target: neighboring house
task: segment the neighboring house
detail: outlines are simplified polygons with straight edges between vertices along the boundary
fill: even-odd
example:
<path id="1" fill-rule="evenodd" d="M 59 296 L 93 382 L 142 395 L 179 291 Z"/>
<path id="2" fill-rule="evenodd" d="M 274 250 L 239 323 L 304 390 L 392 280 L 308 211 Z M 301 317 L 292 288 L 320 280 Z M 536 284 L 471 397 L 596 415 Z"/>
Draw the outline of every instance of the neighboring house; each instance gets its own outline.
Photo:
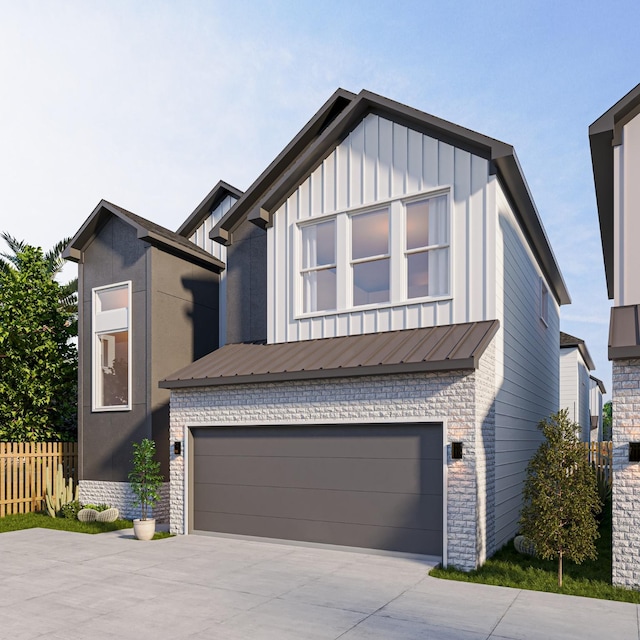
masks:
<path id="1" fill-rule="evenodd" d="M 199 227 L 215 224 L 241 193 L 220 182 L 183 226 L 181 236 L 103 200 L 95 209 L 67 246 L 64 255 L 79 264 L 79 395 L 78 399 L 79 471 L 81 499 L 87 502 L 116 504 L 128 516 L 134 515 L 127 479 L 131 466 L 132 442 L 147 437 L 156 440 L 159 460 L 165 478 L 169 478 L 169 392 L 158 387 L 157 381 L 172 371 L 210 352 L 219 346 L 220 293 L 225 253 L 222 247 L 206 251 L 184 237 L 194 234 L 197 241 L 203 234 Z M 168 518 L 166 501 L 158 517 Z"/>
<path id="2" fill-rule="evenodd" d="M 432 554 L 466 570 L 476 567 L 517 532 L 526 464 L 541 440 L 536 424 L 559 407 L 559 306 L 571 301 L 512 146 L 366 91 L 356 94 L 339 89 L 211 230 L 209 237 L 226 247 L 226 323 L 226 345 L 181 370 L 166 373 L 159 386 L 171 392 L 171 530 L 176 533 L 203 531 Z"/>
<path id="3" fill-rule="evenodd" d="M 603 439 L 603 397 L 606 392 L 604 384 L 601 380 L 593 376 L 589 376 L 590 395 L 591 434 L 590 439 L 591 442 L 601 442 Z"/>
<path id="4" fill-rule="evenodd" d="M 640 93 L 640 83 L 599 118 L 588 128 L 608 292 L 614 303 L 611 313 L 609 332 L 609 358 L 612 362 L 612 410 L 613 470 L 613 584 L 640 587 L 640 511 L 637 506 L 640 495 L 640 479 L 636 451 L 640 438 L 640 277 L 640 254 L 638 247 L 640 236 Z"/>
<path id="5" fill-rule="evenodd" d="M 584 341 L 561 331 L 560 333 L 560 409 L 567 409 L 571 420 L 580 426 L 580 439 L 585 442 L 591 441 L 590 391 L 590 373 L 595 367 Z"/>

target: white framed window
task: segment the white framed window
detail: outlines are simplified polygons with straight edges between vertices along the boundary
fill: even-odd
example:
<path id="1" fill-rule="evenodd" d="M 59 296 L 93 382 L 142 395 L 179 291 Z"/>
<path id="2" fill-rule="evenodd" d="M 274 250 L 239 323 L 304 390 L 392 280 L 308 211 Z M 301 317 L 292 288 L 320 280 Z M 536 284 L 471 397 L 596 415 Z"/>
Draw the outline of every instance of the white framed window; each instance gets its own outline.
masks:
<path id="1" fill-rule="evenodd" d="M 354 307 L 390 301 L 390 250 L 389 241 L 390 231 L 389 208 L 381 209 L 353 214 L 351 218 L 351 261 L 352 303 Z"/>
<path id="2" fill-rule="evenodd" d="M 547 328 L 549 319 L 548 314 L 549 296 L 549 292 L 547 287 L 542 278 L 540 278 L 540 319 Z"/>
<path id="3" fill-rule="evenodd" d="M 334 218 L 319 223 L 303 227 L 301 231 L 302 237 L 302 263 L 303 297 L 303 313 L 336 309 L 336 222 Z"/>
<path id="4" fill-rule="evenodd" d="M 131 315 L 131 281 L 95 288 L 92 291 L 92 411 L 119 411 L 131 409 L 131 342 L 130 337 Z"/>
<path id="5" fill-rule="evenodd" d="M 448 199 L 446 195 L 435 196 L 405 202 L 406 215 L 405 250 L 407 281 L 407 299 L 446 296 L 449 292 L 449 244 Z"/>
<path id="6" fill-rule="evenodd" d="M 450 297 L 450 200 L 448 190 L 441 189 L 436 192 L 398 199 L 361 209 L 345 211 L 298 223 L 300 249 L 299 254 L 299 292 L 295 315 L 303 315 L 406 303 L 421 300 L 440 299 Z"/>

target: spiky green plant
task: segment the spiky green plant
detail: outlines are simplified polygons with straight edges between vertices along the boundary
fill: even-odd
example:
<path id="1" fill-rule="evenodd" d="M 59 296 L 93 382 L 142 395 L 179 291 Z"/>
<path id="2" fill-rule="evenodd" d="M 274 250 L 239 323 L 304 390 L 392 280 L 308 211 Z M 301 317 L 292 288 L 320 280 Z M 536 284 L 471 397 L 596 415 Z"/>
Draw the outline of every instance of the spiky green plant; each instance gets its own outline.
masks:
<path id="1" fill-rule="evenodd" d="M 51 473 L 47 469 L 47 475 L 45 495 L 45 504 L 47 511 L 50 516 L 55 518 L 61 511 L 63 506 L 67 504 L 78 500 L 78 487 L 74 488 L 73 479 L 65 480 L 64 475 L 63 465 L 59 463 L 56 475 Z"/>

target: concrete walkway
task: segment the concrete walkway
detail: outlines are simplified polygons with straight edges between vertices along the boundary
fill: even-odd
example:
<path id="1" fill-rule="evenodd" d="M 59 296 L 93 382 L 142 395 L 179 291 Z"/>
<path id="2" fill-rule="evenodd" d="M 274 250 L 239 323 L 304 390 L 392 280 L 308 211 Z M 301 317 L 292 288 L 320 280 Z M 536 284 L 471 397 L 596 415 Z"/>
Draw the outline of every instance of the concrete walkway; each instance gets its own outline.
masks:
<path id="1" fill-rule="evenodd" d="M 90 639 L 291 640 L 393 640 L 436 639 L 448 640 L 505 639 L 640 639 L 637 605 L 438 580 L 427 576 L 433 564 L 426 559 L 386 557 L 353 552 L 203 536 L 178 537 L 159 541 L 137 542 L 128 531 L 93 536 L 40 529 L 0 534 L 0 639 Z"/>

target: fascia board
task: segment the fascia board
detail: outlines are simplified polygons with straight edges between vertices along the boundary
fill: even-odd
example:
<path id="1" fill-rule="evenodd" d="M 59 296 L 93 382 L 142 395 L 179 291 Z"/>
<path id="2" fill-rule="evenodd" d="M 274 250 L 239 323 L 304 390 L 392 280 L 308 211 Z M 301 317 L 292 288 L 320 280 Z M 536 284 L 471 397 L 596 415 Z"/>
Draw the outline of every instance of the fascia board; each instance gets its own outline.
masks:
<path id="1" fill-rule="evenodd" d="M 284 170 L 289 167 L 322 130 L 329 118 L 334 117 L 334 110 L 340 112 L 344 107 L 344 102 L 348 103 L 356 99 L 356 94 L 343 89 L 338 89 L 314 115 L 293 139 L 243 194 L 242 196 L 209 233 L 209 237 L 225 245 L 230 243 L 229 236 L 249 211 L 255 207 L 258 201 L 269 187 Z"/>
<path id="2" fill-rule="evenodd" d="M 188 238 L 195 230 L 209 215 L 211 210 L 218 206 L 223 199 L 229 194 L 239 200 L 242 196 L 244 192 L 221 180 L 214 187 L 200 203 L 178 229 L 176 233 L 186 238 Z"/>

